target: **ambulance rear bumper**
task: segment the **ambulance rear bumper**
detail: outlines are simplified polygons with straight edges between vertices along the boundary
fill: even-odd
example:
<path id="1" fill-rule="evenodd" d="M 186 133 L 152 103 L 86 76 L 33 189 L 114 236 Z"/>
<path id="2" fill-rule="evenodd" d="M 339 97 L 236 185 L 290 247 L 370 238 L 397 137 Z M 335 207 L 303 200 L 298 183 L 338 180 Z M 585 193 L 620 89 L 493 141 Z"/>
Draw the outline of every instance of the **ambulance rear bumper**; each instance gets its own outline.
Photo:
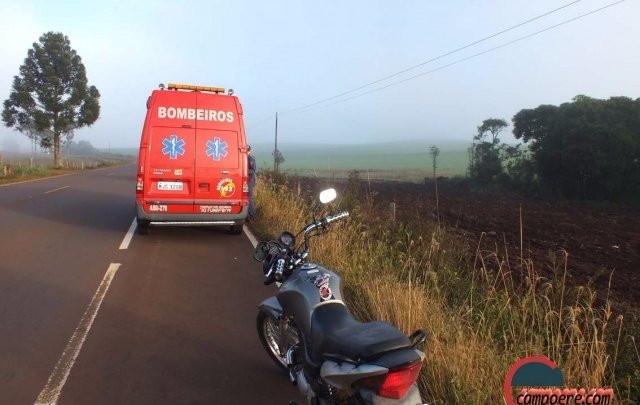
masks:
<path id="1" fill-rule="evenodd" d="M 209 226 L 239 225 L 244 223 L 248 214 L 248 206 L 243 206 L 241 212 L 236 214 L 222 213 L 170 213 L 149 213 L 144 210 L 142 205 L 136 205 L 136 214 L 138 222 L 145 222 L 157 225 L 191 225 L 196 226 L 200 225 Z"/>

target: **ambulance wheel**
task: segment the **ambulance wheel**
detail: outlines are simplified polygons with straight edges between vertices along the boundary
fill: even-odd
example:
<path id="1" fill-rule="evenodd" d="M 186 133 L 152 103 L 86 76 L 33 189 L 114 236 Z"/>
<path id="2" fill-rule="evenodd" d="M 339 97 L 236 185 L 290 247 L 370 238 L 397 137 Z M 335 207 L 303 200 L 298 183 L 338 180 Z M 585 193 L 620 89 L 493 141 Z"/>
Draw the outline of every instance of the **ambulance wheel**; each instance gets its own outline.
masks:
<path id="1" fill-rule="evenodd" d="M 244 224 L 241 223 L 237 224 L 230 226 L 229 233 L 232 234 L 238 235 L 242 233 L 243 229 L 243 225 Z"/>
<path id="2" fill-rule="evenodd" d="M 138 221 L 137 224 L 137 230 L 138 234 L 143 235 L 147 235 L 149 232 L 149 222 L 145 221 Z"/>

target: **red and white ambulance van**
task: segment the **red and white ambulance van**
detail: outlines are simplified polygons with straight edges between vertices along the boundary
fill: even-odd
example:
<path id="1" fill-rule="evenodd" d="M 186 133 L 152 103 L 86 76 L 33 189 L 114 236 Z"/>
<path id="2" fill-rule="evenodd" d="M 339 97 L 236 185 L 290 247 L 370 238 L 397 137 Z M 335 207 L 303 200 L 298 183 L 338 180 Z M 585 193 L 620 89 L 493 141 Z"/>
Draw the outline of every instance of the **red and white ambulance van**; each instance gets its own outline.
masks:
<path id="1" fill-rule="evenodd" d="M 230 90 L 226 95 L 223 88 L 174 84 L 169 82 L 166 91 L 162 85 L 159 90 L 154 90 L 147 102 L 147 111 L 141 138 L 137 171 L 136 198 L 137 224 L 139 233 L 147 233 L 149 225 L 204 225 L 227 226 L 232 233 L 240 234 L 248 212 L 249 191 L 248 182 L 247 150 L 242 107 L 237 97 Z"/>

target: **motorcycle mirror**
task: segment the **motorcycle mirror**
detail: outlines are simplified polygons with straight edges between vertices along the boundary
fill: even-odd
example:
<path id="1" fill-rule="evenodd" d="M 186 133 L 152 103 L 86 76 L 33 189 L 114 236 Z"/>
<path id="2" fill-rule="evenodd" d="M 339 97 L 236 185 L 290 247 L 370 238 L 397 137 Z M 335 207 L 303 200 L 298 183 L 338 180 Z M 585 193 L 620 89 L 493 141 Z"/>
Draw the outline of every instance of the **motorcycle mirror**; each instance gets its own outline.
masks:
<path id="1" fill-rule="evenodd" d="M 269 252 L 269 247 L 267 242 L 263 241 L 262 241 L 257 244 L 257 245 L 254 251 L 254 252 L 253 256 L 256 261 L 260 262 L 264 261 L 266 257 Z"/>
<path id="2" fill-rule="evenodd" d="M 329 189 L 324 190 L 320 193 L 319 198 L 321 203 L 324 204 L 328 203 L 334 200 L 337 196 L 336 190 L 333 187 Z"/>

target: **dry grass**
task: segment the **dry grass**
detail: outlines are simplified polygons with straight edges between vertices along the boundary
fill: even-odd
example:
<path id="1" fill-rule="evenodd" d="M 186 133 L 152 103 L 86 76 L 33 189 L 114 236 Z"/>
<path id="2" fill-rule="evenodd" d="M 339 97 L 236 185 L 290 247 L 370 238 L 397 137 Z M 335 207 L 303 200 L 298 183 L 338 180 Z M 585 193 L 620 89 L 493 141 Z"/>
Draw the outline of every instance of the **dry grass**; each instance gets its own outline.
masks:
<path id="1" fill-rule="evenodd" d="M 531 260 L 521 259 L 519 268 L 511 269 L 504 249 L 485 251 L 461 247 L 447 237 L 446 231 L 433 224 L 429 233 L 418 235 L 398 224 L 393 227 L 370 212 L 366 202 L 355 207 L 349 220 L 312 243 L 311 259 L 338 271 L 343 278 L 344 290 L 350 308 L 361 320 L 384 319 L 408 333 L 422 327 L 430 333 L 425 347 L 426 357 L 420 382 L 424 398 L 429 404 L 503 404 L 502 391 L 506 371 L 517 359 L 535 354 L 545 355 L 558 363 L 569 386 L 584 387 L 624 386 L 613 373 L 621 338 L 622 316 L 614 317 L 607 296 L 597 305 L 594 291 L 586 287 L 571 288 L 565 283 L 567 255 L 561 252 L 552 261 L 557 276 L 552 280 L 539 277 Z M 258 231 L 264 238 L 285 229 L 293 231 L 300 229 L 308 218 L 310 198 L 303 193 L 263 178 L 255 193 L 260 216 Z M 618 398 L 630 397 L 628 386 L 626 394 L 619 391 Z"/>

